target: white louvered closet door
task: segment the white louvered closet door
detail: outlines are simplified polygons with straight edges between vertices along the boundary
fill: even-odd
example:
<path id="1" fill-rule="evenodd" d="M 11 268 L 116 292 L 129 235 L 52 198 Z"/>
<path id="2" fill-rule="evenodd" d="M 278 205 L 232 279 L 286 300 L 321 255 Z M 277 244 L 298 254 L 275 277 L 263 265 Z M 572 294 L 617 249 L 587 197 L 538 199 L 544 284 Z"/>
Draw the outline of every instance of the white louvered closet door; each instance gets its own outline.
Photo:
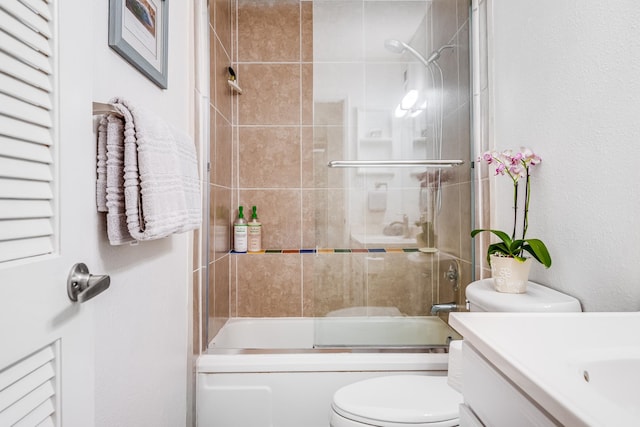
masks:
<path id="1" fill-rule="evenodd" d="M 95 144 L 92 131 L 91 96 L 93 2 L 84 0 L 0 0 L 0 426 L 94 426 L 93 398 L 94 394 L 93 305 L 100 302 L 98 298 L 83 304 L 72 303 L 67 296 L 66 283 L 69 271 L 75 263 L 83 262 L 90 267 L 97 262 L 97 232 L 95 208 Z"/>

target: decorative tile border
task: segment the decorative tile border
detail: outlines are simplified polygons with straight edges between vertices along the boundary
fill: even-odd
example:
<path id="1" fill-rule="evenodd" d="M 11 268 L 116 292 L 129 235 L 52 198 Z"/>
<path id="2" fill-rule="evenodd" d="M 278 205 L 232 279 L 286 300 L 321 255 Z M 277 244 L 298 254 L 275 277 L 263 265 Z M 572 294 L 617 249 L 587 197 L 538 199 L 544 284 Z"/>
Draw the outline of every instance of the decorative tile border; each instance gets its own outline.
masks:
<path id="1" fill-rule="evenodd" d="M 418 248 L 378 248 L 364 249 L 358 248 L 354 249 L 338 248 L 320 248 L 316 249 L 270 249 L 253 252 L 239 253 L 234 251 L 230 251 L 231 254 L 247 254 L 251 255 L 266 254 L 316 254 L 314 253 L 323 254 L 346 253 L 404 253 L 419 252 Z"/>

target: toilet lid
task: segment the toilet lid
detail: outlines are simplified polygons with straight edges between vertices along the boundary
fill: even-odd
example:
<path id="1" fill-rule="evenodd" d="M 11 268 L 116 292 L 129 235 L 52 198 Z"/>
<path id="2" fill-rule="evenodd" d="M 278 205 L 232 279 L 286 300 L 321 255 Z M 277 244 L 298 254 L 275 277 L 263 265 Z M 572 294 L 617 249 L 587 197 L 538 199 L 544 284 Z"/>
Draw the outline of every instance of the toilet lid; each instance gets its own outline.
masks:
<path id="1" fill-rule="evenodd" d="M 352 420 L 379 426 L 407 425 L 411 426 L 450 425 L 457 425 L 459 404 L 463 402 L 462 395 L 447 385 L 447 376 L 399 375 L 369 379 L 354 383 L 339 389 L 334 395 L 332 407 L 339 415 Z"/>

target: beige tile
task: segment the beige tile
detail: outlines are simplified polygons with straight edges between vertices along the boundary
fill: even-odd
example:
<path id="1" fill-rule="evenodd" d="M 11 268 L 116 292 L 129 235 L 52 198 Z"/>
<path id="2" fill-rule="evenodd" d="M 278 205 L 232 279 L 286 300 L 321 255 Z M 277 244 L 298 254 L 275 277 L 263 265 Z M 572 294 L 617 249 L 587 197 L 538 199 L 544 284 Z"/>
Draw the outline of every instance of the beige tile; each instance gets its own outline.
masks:
<path id="1" fill-rule="evenodd" d="M 315 205 L 316 201 L 316 196 L 317 190 L 302 190 L 302 223 L 301 227 L 302 237 L 302 248 L 315 248 L 317 244 L 316 233 L 316 226 L 317 222 Z"/>
<path id="2" fill-rule="evenodd" d="M 240 127 L 239 132 L 239 174 L 240 188 L 300 188 L 300 129 L 296 127 Z"/>
<path id="3" fill-rule="evenodd" d="M 465 104 L 458 110 L 459 142 L 459 158 L 465 161 L 467 166 L 470 166 L 472 158 L 471 153 L 471 128 L 469 104 Z"/>
<path id="4" fill-rule="evenodd" d="M 396 308 L 405 315 L 416 316 L 429 314 L 430 308 L 433 301 L 433 292 L 432 287 L 433 279 L 437 278 L 437 271 L 432 271 L 436 264 L 432 261 L 434 257 L 429 255 L 400 253 L 388 253 L 384 254 L 370 254 L 364 257 L 365 268 L 367 283 L 368 306 L 375 307 L 381 307 Z M 424 258 L 415 261 L 414 258 Z"/>
<path id="5" fill-rule="evenodd" d="M 471 283 L 473 267 L 471 263 L 462 260 L 459 264 L 459 285 L 458 298 L 457 302 L 460 307 L 464 307 L 466 302 L 466 287 Z"/>
<path id="6" fill-rule="evenodd" d="M 257 206 L 258 215 L 262 224 L 262 241 L 264 249 L 299 249 L 301 244 L 301 197 L 300 190 L 294 189 L 261 189 L 257 190 L 240 190 L 240 204 L 246 207 L 248 212 L 253 205 Z"/>
<path id="7" fill-rule="evenodd" d="M 470 2 L 467 0 L 457 0 L 457 24 L 458 28 L 459 28 L 466 23 L 468 24 L 468 22 L 470 11 Z"/>
<path id="8" fill-rule="evenodd" d="M 302 301 L 302 317 L 314 317 L 314 281 L 315 269 L 314 269 L 316 254 L 302 254 L 302 290 L 303 294 Z"/>
<path id="9" fill-rule="evenodd" d="M 460 256 L 460 232 L 461 234 L 460 224 L 461 220 L 460 215 L 460 195 L 459 184 L 444 186 L 442 189 L 442 209 L 438 217 L 437 228 L 437 246 L 440 250 L 456 256 Z"/>
<path id="10" fill-rule="evenodd" d="M 276 2 L 268 2 L 253 0 L 239 0 L 238 5 L 238 62 L 265 62 L 300 61 L 300 6 L 298 0 L 280 0 Z"/>
<path id="11" fill-rule="evenodd" d="M 315 243 L 316 246 L 323 248 L 345 248 L 350 246 L 350 243 L 345 236 L 346 232 L 346 227 L 344 219 L 346 214 L 345 201 L 345 189 L 323 189 L 303 190 L 303 223 L 309 224 L 303 228 L 303 246 L 308 247 Z"/>
<path id="12" fill-rule="evenodd" d="M 336 171 L 342 175 L 340 169 L 331 170 L 326 166 L 330 159 L 329 147 L 332 142 L 330 139 L 330 128 L 326 126 L 315 126 L 313 130 L 313 139 L 310 145 L 308 141 L 303 140 L 303 163 L 306 167 L 309 161 L 309 156 L 311 156 L 311 170 L 305 170 L 303 173 L 303 185 L 308 186 L 309 182 L 313 182 L 312 186 L 316 188 L 328 188 L 329 174 Z M 313 174 L 311 178 L 306 177 L 310 172 Z M 340 159 L 340 156 L 335 159 Z"/>
<path id="13" fill-rule="evenodd" d="M 312 188 L 316 186 L 314 178 L 315 174 L 315 164 L 314 159 L 316 154 L 314 151 L 314 142 L 313 135 L 314 131 L 312 127 L 301 127 L 301 184 L 303 188 Z M 328 169 L 325 162 L 323 166 L 324 169 Z"/>
<path id="14" fill-rule="evenodd" d="M 361 307 L 366 304 L 365 277 L 363 269 L 362 254 L 340 254 L 320 254 L 303 257 L 304 275 L 304 315 L 311 317 L 322 317 L 333 311 L 351 307 Z"/>
<path id="15" fill-rule="evenodd" d="M 223 46 L 227 52 L 231 52 L 231 32 L 232 24 L 231 26 L 232 9 L 230 0 L 212 0 L 215 8 L 215 30 Z"/>
<path id="16" fill-rule="evenodd" d="M 215 46 L 216 64 L 214 72 L 216 77 L 215 84 L 215 99 L 215 105 L 217 110 L 226 118 L 228 122 L 232 122 L 232 99 L 233 95 L 231 90 L 227 83 L 229 75 L 228 68 L 231 64 L 230 58 L 223 48 L 219 41 L 216 40 Z M 238 80 L 241 77 L 237 74 Z"/>
<path id="17" fill-rule="evenodd" d="M 237 273 L 238 269 L 238 261 L 237 263 L 238 256 L 234 255 L 230 255 L 230 271 L 229 269 L 230 276 L 230 317 L 238 317 L 238 300 L 237 302 L 238 292 L 237 285 L 238 281 L 238 277 Z"/>
<path id="18" fill-rule="evenodd" d="M 461 160 L 465 162 L 462 166 L 444 170 L 443 173 L 447 178 L 447 185 L 455 184 L 465 182 L 469 183 L 471 178 L 470 147 L 470 133 L 469 112 L 467 108 L 460 108 L 443 119 L 443 144 L 442 155 L 444 159 L 452 159 Z"/>
<path id="19" fill-rule="evenodd" d="M 213 318 L 209 332 L 209 340 L 211 340 L 230 316 L 230 257 L 229 255 L 215 261 L 215 281 L 213 290 L 214 294 L 214 298 L 213 305 L 210 301 L 209 311 Z"/>
<path id="20" fill-rule="evenodd" d="M 338 101 L 340 102 L 316 102 L 314 106 L 314 124 L 317 126 L 325 125 L 342 126 L 344 123 L 344 108 L 345 110 L 344 102 Z"/>
<path id="21" fill-rule="evenodd" d="M 213 29 L 215 26 L 215 3 L 209 1 L 207 4 L 208 8 L 209 24 Z"/>
<path id="22" fill-rule="evenodd" d="M 231 239 L 232 235 L 231 224 L 235 215 L 231 205 L 231 190 L 227 188 L 214 186 L 213 189 L 214 200 L 213 211 L 213 221 L 209 226 L 209 232 L 210 234 L 209 241 L 213 248 L 213 258 L 210 260 L 217 260 L 223 257 L 231 248 Z"/>
<path id="23" fill-rule="evenodd" d="M 192 309 L 192 316 L 193 326 L 192 335 L 193 353 L 197 355 L 201 352 L 202 348 L 201 343 L 201 327 L 202 319 L 201 302 L 199 298 L 201 282 L 200 278 L 203 270 L 198 270 L 193 272 L 192 283 L 193 300 Z"/>
<path id="24" fill-rule="evenodd" d="M 460 155 L 460 132 L 459 119 L 460 115 L 455 111 L 443 118 L 442 137 L 442 157 L 445 159 L 459 159 Z M 464 176 L 464 172 L 461 172 L 462 168 L 458 167 L 456 168 L 444 170 L 443 173 L 447 178 L 447 183 L 449 185 L 460 182 L 462 176 Z M 466 171 L 467 168 L 463 166 Z"/>
<path id="25" fill-rule="evenodd" d="M 232 150 L 233 146 L 232 135 L 232 128 L 231 123 L 226 120 L 220 113 L 216 112 L 214 116 L 216 121 L 215 132 L 215 150 L 212 151 L 210 160 L 212 169 L 211 174 L 213 183 L 220 186 L 231 187 L 232 183 L 232 161 L 233 155 Z"/>
<path id="26" fill-rule="evenodd" d="M 432 16 L 433 30 L 434 50 L 443 45 L 448 44 L 457 31 L 457 8 L 456 1 L 448 0 L 434 0 L 432 3 L 433 18 Z"/>
<path id="27" fill-rule="evenodd" d="M 309 1 L 303 1 L 300 3 L 301 7 L 301 58 L 302 62 L 313 62 L 313 2 Z"/>
<path id="28" fill-rule="evenodd" d="M 470 235 L 471 231 L 471 221 L 470 221 L 472 209 L 471 200 L 471 186 L 467 184 L 460 184 L 460 214 L 461 218 L 460 229 L 460 258 L 468 262 L 471 262 L 471 255 L 473 242 Z"/>
<path id="29" fill-rule="evenodd" d="M 324 248 L 343 248 L 343 244 L 336 244 L 330 240 L 329 236 L 331 231 L 337 231 L 329 229 L 329 213 L 328 209 L 329 201 L 329 192 L 325 189 L 316 189 L 303 193 L 307 196 L 303 200 L 303 212 L 313 212 L 312 216 L 316 220 L 313 226 L 314 232 L 313 237 L 307 235 L 308 231 L 303 234 L 303 243 L 309 243 L 314 242 L 317 247 Z"/>
<path id="30" fill-rule="evenodd" d="M 216 334 L 218 332 L 215 327 L 214 307 L 215 303 L 215 295 L 216 279 L 215 272 L 216 266 L 213 262 L 209 264 L 208 271 L 208 277 L 206 289 L 206 295 L 204 292 L 205 289 L 203 287 L 203 295 L 207 300 L 206 306 L 203 305 L 203 310 L 207 310 L 203 317 L 205 322 L 207 322 L 207 329 L 205 332 L 206 336 L 204 338 L 203 347 L 206 348 L 211 340 Z"/>
<path id="31" fill-rule="evenodd" d="M 201 259 L 200 234 L 201 230 L 198 229 L 193 231 L 192 254 L 192 267 L 193 271 L 198 270 L 201 266 Z"/>
<path id="32" fill-rule="evenodd" d="M 214 250 L 215 244 L 214 231 L 216 204 L 216 196 L 215 191 L 216 187 L 212 185 L 208 185 L 209 197 L 209 212 L 208 225 L 209 223 L 208 232 L 209 233 L 208 240 L 208 245 L 209 245 L 207 249 L 208 253 L 208 262 L 212 262 L 215 258 L 215 254 Z"/>
<path id="33" fill-rule="evenodd" d="M 314 123 L 313 110 L 313 64 L 301 64 L 302 74 L 302 125 L 311 125 Z"/>
<path id="34" fill-rule="evenodd" d="M 458 46 L 452 49 L 447 49 L 442 52 L 438 62 L 442 69 L 444 78 L 443 92 L 443 104 L 444 118 L 455 113 L 459 106 L 459 102 L 458 97 L 459 93 L 458 64 Z M 439 84 L 435 85 L 439 90 Z"/>
<path id="35" fill-rule="evenodd" d="M 240 82 L 244 92 L 239 98 L 239 125 L 300 125 L 300 66 L 296 64 L 239 64 Z"/>
<path id="36" fill-rule="evenodd" d="M 216 52 L 217 41 L 213 30 L 209 27 L 209 62 L 210 66 L 209 70 L 210 76 L 210 85 L 209 89 L 210 91 L 209 95 L 211 104 L 215 104 L 215 93 L 217 73 Z"/>
<path id="37" fill-rule="evenodd" d="M 457 41 L 458 67 L 459 90 L 458 101 L 459 105 L 465 105 L 470 102 L 471 92 L 469 46 L 469 26 L 466 22 L 457 35 Z"/>
<path id="38" fill-rule="evenodd" d="M 296 317 L 302 315 L 301 293 L 302 289 L 301 279 L 302 259 L 300 254 L 275 255 L 252 255 L 233 255 L 236 259 L 238 268 L 238 317 Z"/>

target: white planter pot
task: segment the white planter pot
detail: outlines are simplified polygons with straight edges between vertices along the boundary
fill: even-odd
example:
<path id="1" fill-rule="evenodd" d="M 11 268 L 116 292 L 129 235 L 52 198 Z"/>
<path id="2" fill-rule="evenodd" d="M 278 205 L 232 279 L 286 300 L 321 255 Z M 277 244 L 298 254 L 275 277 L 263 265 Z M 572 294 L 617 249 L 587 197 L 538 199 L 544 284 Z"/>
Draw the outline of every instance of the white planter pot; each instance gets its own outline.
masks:
<path id="1" fill-rule="evenodd" d="M 494 281 L 494 287 L 496 291 L 506 293 L 526 293 L 528 280 L 533 258 L 528 258 L 523 263 L 514 258 L 504 257 L 491 255 L 491 265 L 492 277 Z"/>

